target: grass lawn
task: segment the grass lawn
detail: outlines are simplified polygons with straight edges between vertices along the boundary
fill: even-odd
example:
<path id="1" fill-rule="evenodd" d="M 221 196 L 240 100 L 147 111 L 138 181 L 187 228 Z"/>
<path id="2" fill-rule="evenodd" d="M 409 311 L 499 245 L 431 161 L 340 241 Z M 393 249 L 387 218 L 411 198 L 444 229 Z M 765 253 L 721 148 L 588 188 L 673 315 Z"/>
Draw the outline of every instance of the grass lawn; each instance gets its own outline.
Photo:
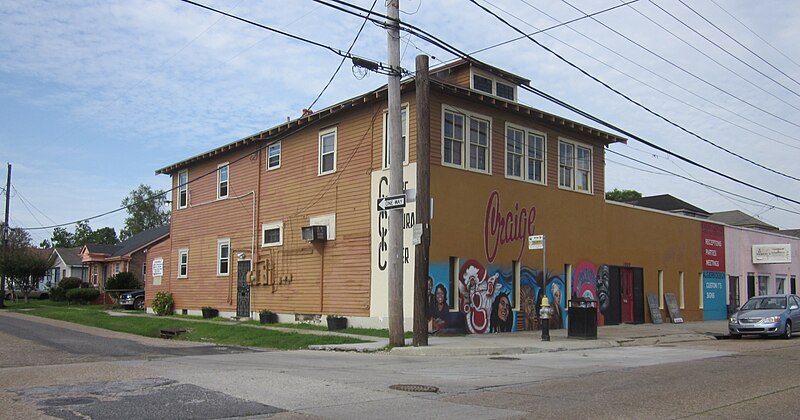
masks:
<path id="1" fill-rule="evenodd" d="M 220 322 L 211 323 L 188 317 L 168 318 L 153 316 L 113 316 L 108 314 L 103 306 L 91 305 L 67 305 L 61 302 L 41 301 L 32 301 L 26 304 L 22 302 L 15 303 L 6 301 L 7 310 L 116 331 L 151 337 L 159 337 L 161 328 L 183 327 L 189 331 L 177 337 L 182 340 L 208 342 L 220 344 L 272 348 L 288 350 L 305 349 L 310 345 L 325 344 L 344 344 L 365 342 L 355 338 L 330 335 L 319 335 L 276 331 L 263 328 L 254 328 L 253 322 Z M 272 324 L 294 328 L 306 324 Z M 227 321 L 218 317 L 217 321 Z M 302 328 L 316 327 L 308 325 Z"/>

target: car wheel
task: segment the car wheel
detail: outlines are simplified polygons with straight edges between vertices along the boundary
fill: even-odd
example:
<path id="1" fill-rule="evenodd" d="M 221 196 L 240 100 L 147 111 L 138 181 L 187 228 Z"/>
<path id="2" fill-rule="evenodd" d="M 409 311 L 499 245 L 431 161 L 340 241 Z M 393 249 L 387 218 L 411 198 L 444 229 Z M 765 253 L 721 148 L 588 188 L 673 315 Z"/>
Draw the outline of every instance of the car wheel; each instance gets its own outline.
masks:
<path id="1" fill-rule="evenodd" d="M 787 320 L 785 327 L 785 331 L 783 335 L 783 338 L 786 339 L 791 339 L 792 337 L 792 326 L 791 321 L 789 321 Z"/>
<path id="2" fill-rule="evenodd" d="M 145 309 L 144 306 L 144 298 L 142 297 L 140 298 L 135 299 L 133 307 L 135 310 L 139 310 L 140 311 Z"/>

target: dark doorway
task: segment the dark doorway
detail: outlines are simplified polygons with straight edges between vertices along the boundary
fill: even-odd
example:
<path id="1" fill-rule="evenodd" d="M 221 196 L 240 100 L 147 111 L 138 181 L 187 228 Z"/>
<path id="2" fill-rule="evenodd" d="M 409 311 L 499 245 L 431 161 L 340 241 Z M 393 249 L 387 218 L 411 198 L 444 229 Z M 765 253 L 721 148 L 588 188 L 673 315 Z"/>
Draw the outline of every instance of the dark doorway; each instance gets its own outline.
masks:
<path id="1" fill-rule="evenodd" d="M 237 317 L 244 318 L 248 318 L 251 316 L 250 312 L 250 287 L 247 281 L 247 275 L 251 267 L 251 261 L 247 260 L 238 261 L 237 270 Z"/>
<path id="2" fill-rule="evenodd" d="M 629 268 L 620 268 L 621 284 L 621 289 L 620 293 L 621 305 L 621 319 L 623 323 L 633 323 L 635 318 L 634 317 L 634 281 L 633 270 Z"/>
<path id="3" fill-rule="evenodd" d="M 747 293 L 748 299 L 752 298 L 755 294 L 755 276 L 751 274 L 748 274 L 747 279 Z"/>
<path id="4" fill-rule="evenodd" d="M 739 276 L 729 276 L 728 282 L 729 304 L 728 308 L 731 313 L 740 306 L 739 289 Z"/>
<path id="5" fill-rule="evenodd" d="M 611 266 L 609 269 L 609 308 L 604 314 L 605 325 L 616 325 L 622 323 L 633 323 L 635 324 L 644 323 L 644 317 L 645 305 L 643 279 L 643 268 Z"/>

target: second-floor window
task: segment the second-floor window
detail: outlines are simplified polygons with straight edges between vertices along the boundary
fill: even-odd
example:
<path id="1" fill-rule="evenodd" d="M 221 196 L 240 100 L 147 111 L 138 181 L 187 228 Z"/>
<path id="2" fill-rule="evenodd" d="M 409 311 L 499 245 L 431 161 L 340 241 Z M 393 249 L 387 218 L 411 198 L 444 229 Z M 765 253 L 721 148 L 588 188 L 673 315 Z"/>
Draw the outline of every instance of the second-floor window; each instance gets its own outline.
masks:
<path id="1" fill-rule="evenodd" d="M 489 172 L 489 167 L 491 144 L 491 124 L 489 119 L 481 116 L 445 109 L 443 119 L 443 135 L 442 154 L 443 164 L 481 172 Z"/>
<path id="2" fill-rule="evenodd" d="M 322 131 L 319 134 L 319 167 L 318 174 L 322 175 L 334 172 L 336 171 L 336 147 L 337 133 L 336 128 Z"/>
<path id="3" fill-rule="evenodd" d="M 508 125 L 506 135 L 506 176 L 510 178 L 515 178 L 538 183 L 544 183 L 545 165 L 545 139 L 544 135 L 530 130 L 509 126 Z"/>
<path id="4" fill-rule="evenodd" d="M 229 183 L 229 163 L 225 163 L 218 166 L 218 190 L 217 199 L 223 199 L 228 197 Z"/>
<path id="5" fill-rule="evenodd" d="M 178 208 L 186 208 L 188 204 L 188 171 L 183 171 L 179 172 L 178 179 Z"/>
<path id="6" fill-rule="evenodd" d="M 403 164 L 408 164 L 409 160 L 408 156 L 409 152 L 408 135 L 408 107 L 404 105 L 401 109 L 401 140 L 403 144 Z M 390 155 L 391 155 L 388 131 L 388 111 L 384 113 L 383 135 L 384 155 L 383 164 L 384 168 L 388 168 L 390 163 Z"/>
<path id="7" fill-rule="evenodd" d="M 559 143 L 559 186 L 563 188 L 586 192 L 592 192 L 592 152 L 591 148 L 575 143 L 561 140 Z"/>
<path id="8" fill-rule="evenodd" d="M 222 240 L 218 240 L 218 247 L 217 270 L 217 275 L 223 276 L 225 275 L 229 275 L 230 271 L 230 239 L 224 239 Z"/>
<path id="9" fill-rule="evenodd" d="M 474 73 L 472 77 L 472 88 L 498 97 L 514 101 L 516 97 L 515 92 L 516 89 L 514 85 L 507 83 L 496 78 L 485 75 Z"/>
<path id="10" fill-rule="evenodd" d="M 280 167 L 281 159 L 281 142 L 279 141 L 268 147 L 267 170 L 276 169 Z"/>
<path id="11" fill-rule="evenodd" d="M 180 249 L 178 258 L 179 262 L 178 273 L 178 278 L 188 278 L 188 255 L 189 249 Z"/>

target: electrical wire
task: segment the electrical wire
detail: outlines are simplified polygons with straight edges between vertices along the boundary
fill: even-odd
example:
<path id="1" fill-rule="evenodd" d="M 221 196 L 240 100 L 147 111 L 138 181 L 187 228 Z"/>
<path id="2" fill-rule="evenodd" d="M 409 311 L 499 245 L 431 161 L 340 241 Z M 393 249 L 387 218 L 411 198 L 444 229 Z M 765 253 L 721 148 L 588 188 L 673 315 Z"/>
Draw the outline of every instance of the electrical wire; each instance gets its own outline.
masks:
<path id="1" fill-rule="evenodd" d="M 531 37 L 526 36 L 529 40 L 556 57 L 566 64 L 572 67 L 602 86 L 635 105 L 672 126 L 714 147 L 749 163 L 776 174 L 800 182 L 800 178 L 781 172 L 766 166 L 717 144 L 694 132 L 676 123 L 623 93 L 565 58 L 553 50 Z M 524 32 L 507 21 L 503 18 L 479 3 L 475 0 L 468 0 L 503 23 L 507 26 L 519 33 L 524 34 Z"/>
<path id="2" fill-rule="evenodd" d="M 314 106 L 324 93 L 331 84 L 338 73 L 342 67 L 347 57 L 342 57 L 342 58 L 338 66 L 320 93 L 308 107 L 307 110 L 312 110 Z M 360 28 L 356 34 L 351 44 L 346 53 L 349 54 L 357 41 L 363 30 L 365 26 L 369 19 L 365 19 Z M 377 3 L 377 0 L 374 1 L 370 9 L 371 12 Z"/>
<path id="3" fill-rule="evenodd" d="M 763 129 L 795 141 L 800 142 L 800 138 L 778 131 L 771 127 L 756 121 L 731 109 L 724 106 L 717 101 L 712 101 L 656 72 L 649 69 L 641 64 L 614 50 L 593 38 L 588 36 L 571 26 L 567 26 L 568 29 L 625 61 L 694 97 L 706 103 L 729 113 Z M 707 115 L 751 133 L 765 138 L 790 148 L 800 149 L 800 146 L 796 146 L 767 135 L 759 133 L 737 123 L 698 107 L 672 95 L 600 59 L 568 43 L 549 33 L 544 34 L 549 37 L 595 61 L 600 63 L 670 98 Z M 555 21 L 559 22 L 555 17 L 525 0 L 521 0 L 524 4 Z M 508 11 L 504 12 L 530 27 L 537 28 L 525 20 Z M 485 48 L 477 51 L 484 51 L 489 48 Z M 503 9 L 496 6 L 499 10 Z"/>
<path id="4" fill-rule="evenodd" d="M 687 75 L 742 103 L 784 122 L 800 129 L 800 125 L 782 117 L 750 102 L 700 77 L 659 54 L 602 22 L 596 19 L 592 19 L 596 22 L 619 36 L 656 57 Z M 573 6 L 571 6 L 582 13 L 586 13 Z M 632 7 L 630 8 L 638 13 L 636 8 Z M 642 14 L 643 17 L 647 18 L 646 16 Z"/>

